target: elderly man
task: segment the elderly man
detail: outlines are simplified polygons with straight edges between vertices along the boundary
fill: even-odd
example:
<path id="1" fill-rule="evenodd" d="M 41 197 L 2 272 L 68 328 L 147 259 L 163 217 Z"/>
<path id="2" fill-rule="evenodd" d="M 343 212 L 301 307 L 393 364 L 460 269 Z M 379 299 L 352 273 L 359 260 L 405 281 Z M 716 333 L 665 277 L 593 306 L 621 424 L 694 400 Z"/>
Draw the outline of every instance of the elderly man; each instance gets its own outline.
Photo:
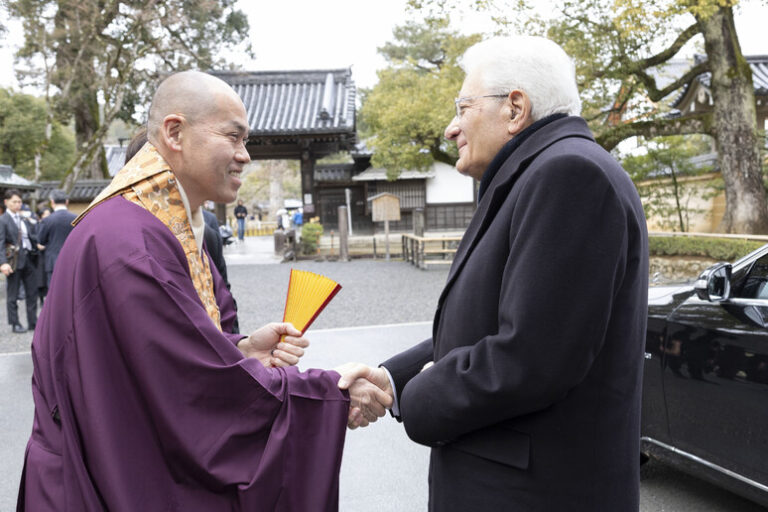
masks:
<path id="1" fill-rule="evenodd" d="M 456 114 L 444 134 L 458 145 L 457 170 L 480 181 L 478 207 L 460 245 L 436 309 L 432 338 L 372 369 L 361 367 L 357 371 L 397 395 L 393 409 L 413 441 L 432 447 L 430 463 L 430 511 L 500 510 L 529 511 L 631 511 L 639 507 L 639 423 L 647 290 L 647 234 L 642 206 L 632 182 L 616 161 L 597 144 L 582 118 L 572 62 L 557 44 L 537 36 L 490 39 L 469 48 L 462 63 L 467 74 L 456 102 Z"/>
<path id="2" fill-rule="evenodd" d="M 246 112 L 238 95 L 225 83 L 205 73 L 187 72 L 171 75 L 158 87 L 150 109 L 148 125 L 149 141 L 78 219 L 59 256 L 51 288 L 33 343 L 35 417 L 20 490 L 18 510 L 41 511 L 65 510 L 186 511 L 245 510 L 336 510 L 338 499 L 338 476 L 349 398 L 337 388 L 338 373 L 316 369 L 300 374 L 294 366 L 308 342 L 289 324 L 269 324 L 246 337 L 229 333 L 234 312 L 231 297 L 201 248 L 203 233 L 201 206 L 206 199 L 227 203 L 235 200 L 243 166 L 250 160 L 244 144 L 249 132 Z"/>

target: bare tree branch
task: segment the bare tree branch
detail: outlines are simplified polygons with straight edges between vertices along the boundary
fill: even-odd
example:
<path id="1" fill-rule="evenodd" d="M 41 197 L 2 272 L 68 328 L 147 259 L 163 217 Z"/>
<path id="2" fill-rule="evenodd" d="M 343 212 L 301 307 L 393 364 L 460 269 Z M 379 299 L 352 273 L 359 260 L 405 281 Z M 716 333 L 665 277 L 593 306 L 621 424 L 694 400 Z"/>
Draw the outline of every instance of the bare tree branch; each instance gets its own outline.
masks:
<path id="1" fill-rule="evenodd" d="M 644 70 L 666 62 L 676 55 L 685 44 L 691 39 L 700 33 L 700 28 L 696 22 L 683 31 L 676 39 L 673 44 L 661 52 L 649 58 L 641 60 L 636 63 L 637 69 Z"/>
<path id="2" fill-rule="evenodd" d="M 612 150 L 621 141 L 634 136 L 640 136 L 651 138 L 662 136 L 688 134 L 712 134 L 712 127 L 713 119 L 711 113 L 701 113 L 694 115 L 677 118 L 670 118 L 655 120 L 626 123 L 618 126 L 608 127 L 596 134 L 596 141 L 608 151 Z"/>
<path id="3" fill-rule="evenodd" d="M 709 63 L 705 61 L 693 67 L 683 75 L 676 80 L 660 90 L 656 88 L 656 80 L 644 71 L 639 71 L 634 73 L 643 83 L 646 87 L 649 99 L 653 101 L 659 101 L 684 85 L 710 69 Z"/>

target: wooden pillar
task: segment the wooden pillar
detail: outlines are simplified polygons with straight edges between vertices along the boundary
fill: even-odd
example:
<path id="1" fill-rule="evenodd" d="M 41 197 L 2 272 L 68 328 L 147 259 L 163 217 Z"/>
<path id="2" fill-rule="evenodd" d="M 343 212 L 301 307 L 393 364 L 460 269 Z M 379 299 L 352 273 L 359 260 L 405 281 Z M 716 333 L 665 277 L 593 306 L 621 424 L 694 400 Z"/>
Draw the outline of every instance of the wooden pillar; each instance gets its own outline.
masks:
<path id="1" fill-rule="evenodd" d="M 301 160 L 301 184 L 303 211 L 307 219 L 318 215 L 319 213 L 316 208 L 317 200 L 314 196 L 314 175 L 315 159 L 308 148 L 302 151 Z"/>
<path id="2" fill-rule="evenodd" d="M 390 260 L 390 252 L 389 233 L 390 233 L 389 226 L 389 221 L 388 219 L 384 221 L 385 229 L 385 241 L 386 253 L 385 260 L 388 261 Z"/>
<path id="3" fill-rule="evenodd" d="M 338 221 L 339 243 L 339 256 L 340 261 L 350 261 L 349 253 L 348 234 L 348 224 L 347 207 L 343 205 L 338 207 Z"/>
<path id="4" fill-rule="evenodd" d="M 424 237 L 425 217 L 423 208 L 415 208 L 413 212 L 413 223 L 414 235 L 420 237 Z"/>

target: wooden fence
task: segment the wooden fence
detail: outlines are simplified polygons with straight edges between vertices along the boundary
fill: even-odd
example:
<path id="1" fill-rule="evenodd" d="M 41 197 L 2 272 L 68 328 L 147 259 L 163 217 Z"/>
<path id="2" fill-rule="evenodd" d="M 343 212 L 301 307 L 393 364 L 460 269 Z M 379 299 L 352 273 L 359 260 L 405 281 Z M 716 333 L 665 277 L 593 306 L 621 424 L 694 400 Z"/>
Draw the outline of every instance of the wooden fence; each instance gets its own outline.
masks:
<path id="1" fill-rule="evenodd" d="M 411 263 L 421 269 L 426 269 L 430 265 L 450 265 L 457 250 L 458 245 L 462 238 L 461 236 L 439 236 L 421 237 L 410 234 L 402 234 L 402 250 L 404 260 Z"/>

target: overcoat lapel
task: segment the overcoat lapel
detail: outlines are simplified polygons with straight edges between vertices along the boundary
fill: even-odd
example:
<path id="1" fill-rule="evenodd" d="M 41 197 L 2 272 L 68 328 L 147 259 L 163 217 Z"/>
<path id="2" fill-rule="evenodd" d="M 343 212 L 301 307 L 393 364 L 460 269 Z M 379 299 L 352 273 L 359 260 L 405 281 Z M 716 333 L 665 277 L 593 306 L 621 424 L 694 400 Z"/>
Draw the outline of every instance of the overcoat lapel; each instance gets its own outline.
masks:
<path id="1" fill-rule="evenodd" d="M 535 158 L 547 148 L 559 140 L 571 137 L 594 139 L 585 122 L 581 117 L 570 116 L 555 121 L 541 128 L 517 148 L 502 165 L 483 196 L 461 241 L 450 269 L 446 284 L 440 296 L 433 324 L 433 340 L 437 340 L 437 328 L 442 305 L 450 289 L 463 268 L 469 256 L 484 234 L 508 196 L 517 180 Z"/>

